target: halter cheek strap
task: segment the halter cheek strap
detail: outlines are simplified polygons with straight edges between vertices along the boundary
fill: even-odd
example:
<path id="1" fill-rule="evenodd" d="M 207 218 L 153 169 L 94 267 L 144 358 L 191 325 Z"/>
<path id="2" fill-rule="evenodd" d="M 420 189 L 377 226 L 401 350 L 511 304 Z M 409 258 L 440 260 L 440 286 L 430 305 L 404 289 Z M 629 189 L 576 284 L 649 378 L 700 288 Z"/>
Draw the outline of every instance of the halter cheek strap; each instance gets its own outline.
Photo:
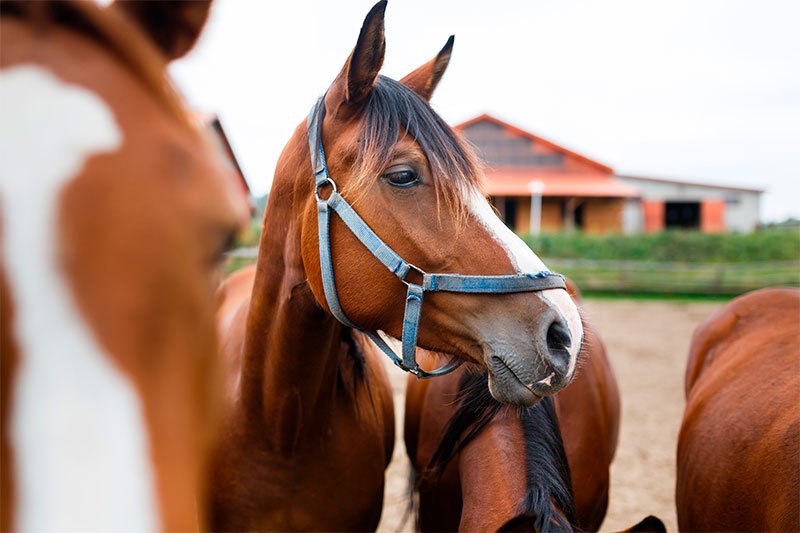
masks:
<path id="1" fill-rule="evenodd" d="M 363 332 L 400 368 L 421 378 L 429 378 L 449 373 L 461 365 L 461 361 L 455 358 L 443 366 L 430 372 L 421 369 L 416 360 L 416 346 L 424 293 L 437 291 L 459 293 L 492 294 L 540 291 L 550 289 L 566 289 L 563 276 L 546 271 L 495 276 L 486 276 L 451 274 L 430 274 L 404 260 L 375 233 L 339 193 L 335 183 L 329 175 L 323 147 L 319 134 L 319 99 L 312 109 L 308 119 L 308 137 L 312 166 L 315 178 L 315 196 L 317 201 L 319 250 L 322 279 L 325 296 L 331 313 L 344 325 Z M 333 210 L 348 228 L 371 253 L 374 257 L 407 286 L 402 333 L 402 358 L 376 332 L 366 331 L 351 322 L 345 314 L 339 301 L 334 276 L 330 238 L 330 218 Z M 410 283 L 406 277 L 413 271 L 423 278 L 421 284 Z M 331 187 L 331 194 L 324 200 L 320 195 L 320 189 Z"/>

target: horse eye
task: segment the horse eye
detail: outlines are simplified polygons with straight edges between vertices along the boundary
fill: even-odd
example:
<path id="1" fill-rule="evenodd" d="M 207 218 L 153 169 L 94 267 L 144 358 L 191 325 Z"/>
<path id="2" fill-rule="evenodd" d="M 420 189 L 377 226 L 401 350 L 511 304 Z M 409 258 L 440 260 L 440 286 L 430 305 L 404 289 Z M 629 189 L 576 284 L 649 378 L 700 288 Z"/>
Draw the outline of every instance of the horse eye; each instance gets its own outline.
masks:
<path id="1" fill-rule="evenodd" d="M 420 181 L 420 177 L 414 170 L 408 169 L 401 169 L 403 170 L 391 171 L 384 174 L 383 177 L 389 184 L 395 187 L 409 187 L 418 184 Z"/>

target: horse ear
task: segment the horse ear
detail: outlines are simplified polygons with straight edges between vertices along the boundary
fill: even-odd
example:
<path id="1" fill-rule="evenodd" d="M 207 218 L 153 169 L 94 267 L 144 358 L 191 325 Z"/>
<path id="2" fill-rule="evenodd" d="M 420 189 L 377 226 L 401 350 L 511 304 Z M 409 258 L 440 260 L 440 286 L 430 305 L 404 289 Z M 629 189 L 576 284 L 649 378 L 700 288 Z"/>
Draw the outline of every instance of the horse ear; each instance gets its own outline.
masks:
<path id="1" fill-rule="evenodd" d="M 666 533 L 666 528 L 662 521 L 657 517 L 650 515 L 635 525 L 619 533 Z"/>
<path id="2" fill-rule="evenodd" d="M 454 37 L 452 34 L 443 48 L 434 58 L 403 78 L 400 82 L 407 86 L 428 102 L 430 100 L 435 89 L 442 77 L 448 65 L 451 55 L 454 42 Z"/>
<path id="3" fill-rule="evenodd" d="M 364 21 L 355 47 L 341 71 L 329 89 L 326 98 L 326 107 L 332 116 L 336 116 L 337 111 L 342 104 L 356 105 L 364 101 L 371 91 L 375 83 L 384 59 L 385 50 L 384 17 L 387 1 L 383 0 L 373 6 Z"/>
<path id="4" fill-rule="evenodd" d="M 123 13 L 141 27 L 151 38 L 169 61 L 177 59 L 187 54 L 195 44 L 207 20 L 212 0 L 175 1 L 131 0 L 116 0 L 111 6 Z"/>

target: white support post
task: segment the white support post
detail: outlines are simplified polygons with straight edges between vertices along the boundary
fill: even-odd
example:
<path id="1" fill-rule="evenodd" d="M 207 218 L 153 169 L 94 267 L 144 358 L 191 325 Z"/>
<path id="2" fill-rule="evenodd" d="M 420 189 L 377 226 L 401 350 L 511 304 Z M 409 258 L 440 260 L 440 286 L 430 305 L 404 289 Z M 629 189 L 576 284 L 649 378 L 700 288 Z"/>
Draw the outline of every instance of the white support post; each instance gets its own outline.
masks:
<path id="1" fill-rule="evenodd" d="M 544 191 L 544 182 L 536 180 L 528 183 L 528 189 L 531 194 L 530 218 L 529 231 L 531 235 L 539 235 L 541 230 L 542 194 Z"/>

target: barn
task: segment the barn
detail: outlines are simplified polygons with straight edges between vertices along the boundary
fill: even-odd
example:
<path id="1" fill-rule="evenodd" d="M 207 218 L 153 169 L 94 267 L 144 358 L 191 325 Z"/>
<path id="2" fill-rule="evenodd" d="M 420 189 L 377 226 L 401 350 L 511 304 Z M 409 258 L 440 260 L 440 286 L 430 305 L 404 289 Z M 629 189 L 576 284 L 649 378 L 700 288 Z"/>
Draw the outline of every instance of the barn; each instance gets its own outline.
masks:
<path id="1" fill-rule="evenodd" d="M 706 232 L 753 231 L 758 223 L 761 190 L 637 176 L 616 175 L 613 168 L 487 114 L 482 114 L 455 127 L 474 145 L 486 165 L 487 190 L 501 217 L 508 226 L 519 233 L 557 232 L 577 230 L 593 234 L 653 232 L 669 229 L 693 229 Z"/>

